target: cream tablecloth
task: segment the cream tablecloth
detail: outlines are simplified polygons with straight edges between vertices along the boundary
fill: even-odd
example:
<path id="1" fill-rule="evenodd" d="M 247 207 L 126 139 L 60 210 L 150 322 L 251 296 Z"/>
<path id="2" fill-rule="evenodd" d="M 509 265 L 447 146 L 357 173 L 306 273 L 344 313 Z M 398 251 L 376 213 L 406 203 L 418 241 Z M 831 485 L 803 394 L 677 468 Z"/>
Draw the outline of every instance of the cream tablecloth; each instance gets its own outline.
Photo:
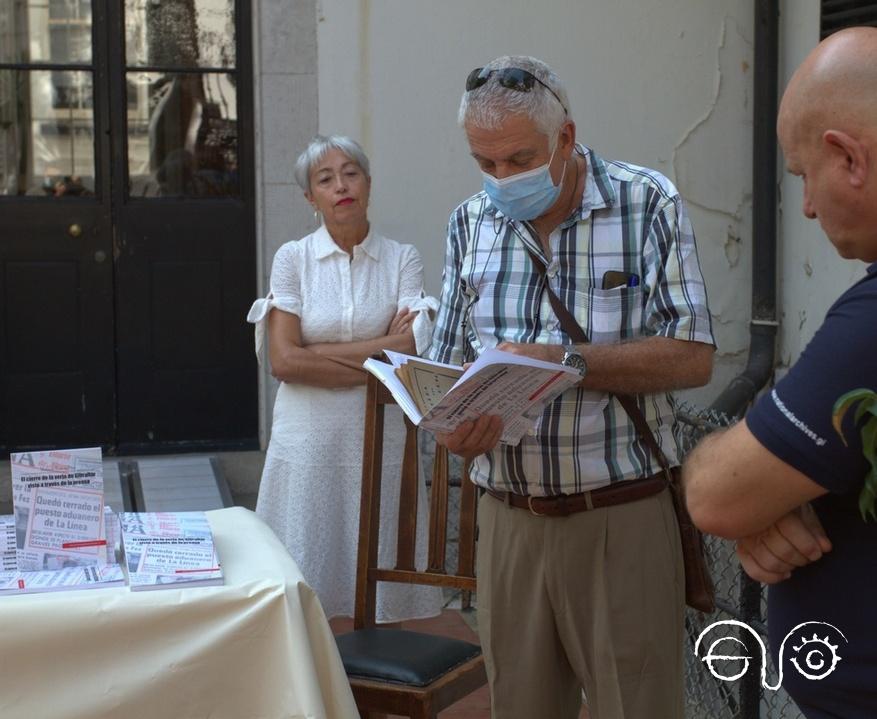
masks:
<path id="1" fill-rule="evenodd" d="M 132 593 L 127 587 L 48 594 L 0 597 L 0 716 L 4 719 L 144 719 L 353 718 L 358 716 L 334 640 L 318 599 L 304 581 L 294 561 L 268 527 L 251 512 L 237 507 L 208 512 L 225 577 L 225 586 L 166 590 Z"/>

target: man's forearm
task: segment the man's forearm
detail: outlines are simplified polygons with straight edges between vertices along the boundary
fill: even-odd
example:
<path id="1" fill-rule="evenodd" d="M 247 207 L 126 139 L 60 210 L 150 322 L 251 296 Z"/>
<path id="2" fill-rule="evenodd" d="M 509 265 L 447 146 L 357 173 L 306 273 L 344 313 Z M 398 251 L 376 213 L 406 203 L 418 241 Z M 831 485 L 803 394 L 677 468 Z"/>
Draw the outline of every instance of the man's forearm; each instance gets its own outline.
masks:
<path id="1" fill-rule="evenodd" d="M 620 344 L 582 344 L 574 345 L 587 362 L 587 372 L 582 384 L 586 389 L 623 394 L 647 394 L 699 386 L 707 383 L 711 375 L 714 348 L 708 344 L 657 337 L 651 337 Z M 556 363 L 562 362 L 564 347 L 559 345 L 510 343 L 504 342 L 499 345 L 499 349 Z"/>
<path id="2" fill-rule="evenodd" d="M 682 476 L 688 508 L 696 525 L 706 532 L 731 539 L 738 539 L 762 532 L 790 512 L 827 491 L 767 450 L 750 432 L 744 420 L 729 429 L 714 433 L 702 440 L 683 462 Z"/>
<path id="3" fill-rule="evenodd" d="M 652 337 L 619 344 L 595 344 L 577 345 L 587 364 L 587 373 L 582 385 L 588 389 L 623 394 L 647 394 L 701 386 L 707 383 L 711 376 L 714 348 L 708 344 L 671 339 L 663 337 Z"/>

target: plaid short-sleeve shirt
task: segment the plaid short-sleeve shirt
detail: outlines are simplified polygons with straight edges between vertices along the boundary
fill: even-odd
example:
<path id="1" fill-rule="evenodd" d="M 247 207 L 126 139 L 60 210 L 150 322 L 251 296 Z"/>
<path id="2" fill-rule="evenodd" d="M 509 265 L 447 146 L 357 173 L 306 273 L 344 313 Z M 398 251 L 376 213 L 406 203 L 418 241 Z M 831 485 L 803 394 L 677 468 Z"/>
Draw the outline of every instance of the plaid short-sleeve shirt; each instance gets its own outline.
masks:
<path id="1" fill-rule="evenodd" d="M 458 206 L 450 217 L 441 303 L 429 356 L 436 361 L 461 363 L 502 342 L 570 344 L 551 307 L 543 280 L 527 252 L 527 247 L 545 261 L 547 281 L 594 343 L 616 343 L 652 336 L 714 344 L 707 298 L 690 222 L 680 195 L 667 178 L 654 171 L 623 163 L 604 160 L 590 149 L 579 146 L 588 163 L 581 206 L 550 235 L 551 259 L 547 259 L 539 241 L 526 224 L 505 218 L 482 191 Z M 617 400 L 609 394 L 573 388 L 560 395 L 545 411 L 538 426 L 516 446 L 501 445 L 473 462 L 472 479 L 482 486 L 539 496 L 581 492 L 614 482 L 651 475 L 660 470 Z M 672 396 L 668 393 L 638 395 L 638 403 L 670 462 L 677 463 Z M 602 289 L 606 272 L 619 272 L 629 279 L 626 285 Z"/>

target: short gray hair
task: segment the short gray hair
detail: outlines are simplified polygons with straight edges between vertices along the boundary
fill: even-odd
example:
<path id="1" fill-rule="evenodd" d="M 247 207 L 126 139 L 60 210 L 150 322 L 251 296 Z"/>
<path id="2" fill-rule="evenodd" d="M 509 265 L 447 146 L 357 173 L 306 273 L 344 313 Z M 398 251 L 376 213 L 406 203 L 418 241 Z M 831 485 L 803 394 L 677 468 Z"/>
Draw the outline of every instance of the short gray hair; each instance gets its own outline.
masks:
<path id="1" fill-rule="evenodd" d="M 461 127 L 471 122 L 475 127 L 486 129 L 497 129 L 509 114 L 523 115 L 531 119 L 540 131 L 546 135 L 552 145 L 560 128 L 568 118 L 570 106 L 566 89 L 559 78 L 547 64 L 531 56 L 501 56 L 484 65 L 486 70 L 498 70 L 506 68 L 517 68 L 529 72 L 550 88 L 558 97 L 553 96 L 548 89 L 537 83 L 530 92 L 521 92 L 503 87 L 495 76 L 491 76 L 484 85 L 463 93 L 458 114 L 458 121 Z"/>
<path id="2" fill-rule="evenodd" d="M 347 136 L 337 135 L 325 136 L 317 135 L 299 156 L 294 166 L 294 176 L 297 183 L 305 192 L 310 192 L 310 176 L 313 169 L 333 149 L 340 151 L 357 164 L 367 177 L 370 178 L 370 164 L 368 158 L 363 149 L 357 142 Z"/>

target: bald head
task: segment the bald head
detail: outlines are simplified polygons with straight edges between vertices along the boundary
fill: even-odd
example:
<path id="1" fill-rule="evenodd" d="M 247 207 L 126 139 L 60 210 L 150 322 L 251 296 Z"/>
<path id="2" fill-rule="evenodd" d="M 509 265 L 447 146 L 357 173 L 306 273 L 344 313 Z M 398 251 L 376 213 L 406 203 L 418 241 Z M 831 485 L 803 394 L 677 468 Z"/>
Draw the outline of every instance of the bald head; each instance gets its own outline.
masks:
<path id="1" fill-rule="evenodd" d="M 783 97 L 779 117 L 780 128 L 795 134 L 802 133 L 810 139 L 817 139 L 826 129 L 833 128 L 858 136 L 877 137 L 877 28 L 857 27 L 840 31 L 828 37 L 813 50 L 794 74 Z"/>
<path id="2" fill-rule="evenodd" d="M 794 74 L 784 95 L 779 112 L 778 133 L 789 172 L 802 177 L 804 194 L 803 211 L 810 219 L 818 219 L 823 229 L 842 257 L 877 262 L 877 28 L 851 28 L 832 35 L 814 49 Z"/>

